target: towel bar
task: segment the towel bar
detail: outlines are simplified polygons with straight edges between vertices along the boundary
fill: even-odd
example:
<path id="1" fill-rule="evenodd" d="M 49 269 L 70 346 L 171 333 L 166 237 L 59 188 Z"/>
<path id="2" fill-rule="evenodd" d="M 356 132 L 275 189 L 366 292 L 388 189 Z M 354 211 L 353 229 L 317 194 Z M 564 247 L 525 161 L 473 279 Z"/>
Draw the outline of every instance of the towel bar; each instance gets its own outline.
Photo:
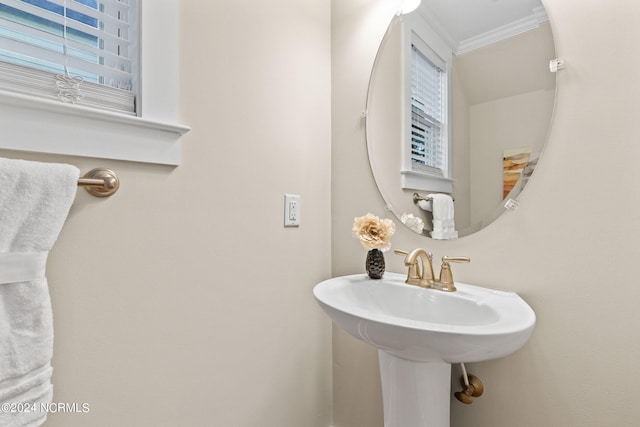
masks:
<path id="1" fill-rule="evenodd" d="M 413 196 L 413 202 L 416 203 L 419 201 L 423 200 L 426 201 L 430 201 L 433 199 L 429 196 L 423 196 L 417 193 L 414 193 Z M 452 196 L 452 200 L 455 201 L 455 198 L 453 197 Z"/>
<path id="2" fill-rule="evenodd" d="M 78 179 L 78 186 L 86 187 L 85 190 L 90 194 L 96 197 L 108 197 L 114 194 L 119 189 L 119 180 L 116 174 L 111 170 L 104 168 L 96 168 L 85 174 L 82 178 Z"/>

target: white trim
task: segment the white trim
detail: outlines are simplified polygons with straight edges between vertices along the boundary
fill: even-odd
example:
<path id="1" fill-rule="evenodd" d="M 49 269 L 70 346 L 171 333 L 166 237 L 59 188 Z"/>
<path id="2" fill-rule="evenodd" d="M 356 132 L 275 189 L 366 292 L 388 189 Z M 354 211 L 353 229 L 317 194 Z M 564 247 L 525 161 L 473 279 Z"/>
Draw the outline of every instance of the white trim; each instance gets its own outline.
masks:
<path id="1" fill-rule="evenodd" d="M 426 191 L 446 193 L 452 193 L 453 189 L 453 179 L 444 177 L 440 177 L 433 175 L 428 175 L 413 171 L 401 170 L 401 188 Z"/>
<path id="2" fill-rule="evenodd" d="M 0 148 L 101 158 L 135 161 L 160 164 L 179 165 L 181 160 L 179 138 L 190 129 L 184 126 L 155 122 L 136 117 L 113 113 L 26 96 L 0 92 L 0 125 L 3 134 L 0 140 Z"/>
<path id="3" fill-rule="evenodd" d="M 141 0 L 142 16 L 142 63 L 141 68 L 143 85 L 140 91 L 141 116 L 136 117 L 23 95 L 0 91 L 0 126 L 2 130 L 0 148 L 23 151 L 29 151 L 175 165 L 181 164 L 180 137 L 191 129 L 187 126 L 177 125 L 178 115 L 178 72 L 179 68 L 178 35 L 178 0 L 149 1 Z"/>
<path id="4" fill-rule="evenodd" d="M 515 36 L 537 28 L 549 19 L 544 8 L 540 7 L 534 9 L 533 13 L 529 16 L 494 29 L 482 34 L 461 41 L 456 50 L 456 54 L 460 55 L 471 51 Z"/>
<path id="5" fill-rule="evenodd" d="M 64 120 L 70 120 L 73 115 L 90 119 L 122 124 L 124 125 L 137 126 L 171 132 L 182 135 L 188 132 L 191 129 L 187 126 L 158 121 L 150 120 L 144 118 L 116 113 L 97 109 L 64 103 L 32 96 L 7 92 L 0 89 L 0 104 L 49 112 L 58 115 Z"/>
<path id="6" fill-rule="evenodd" d="M 179 80 L 179 5 L 178 0 L 140 0 L 142 27 L 141 41 L 142 45 L 141 54 L 141 103 L 137 106 L 141 109 L 142 117 L 155 121 L 174 123 L 178 121 L 179 90 L 178 86 Z"/>

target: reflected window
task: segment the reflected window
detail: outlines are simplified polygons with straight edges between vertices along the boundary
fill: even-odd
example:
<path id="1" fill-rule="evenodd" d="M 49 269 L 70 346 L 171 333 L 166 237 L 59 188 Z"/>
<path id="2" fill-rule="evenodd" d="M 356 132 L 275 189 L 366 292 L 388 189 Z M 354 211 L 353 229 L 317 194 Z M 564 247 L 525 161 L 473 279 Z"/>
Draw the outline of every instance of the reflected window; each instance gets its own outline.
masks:
<path id="1" fill-rule="evenodd" d="M 445 114 L 444 110 L 446 91 L 446 74 L 442 66 L 438 66 L 423 53 L 419 48 L 412 44 L 411 75 L 411 136 L 410 140 L 411 148 L 410 154 L 412 170 L 438 176 L 445 176 L 448 167 L 445 134 L 442 130 Z"/>
<path id="2" fill-rule="evenodd" d="M 449 64 L 416 33 L 410 28 L 405 39 L 407 46 L 402 48 L 406 53 L 404 66 L 405 70 L 404 97 L 403 163 L 401 171 L 402 188 L 440 192 L 452 192 L 448 119 L 449 75 Z"/>

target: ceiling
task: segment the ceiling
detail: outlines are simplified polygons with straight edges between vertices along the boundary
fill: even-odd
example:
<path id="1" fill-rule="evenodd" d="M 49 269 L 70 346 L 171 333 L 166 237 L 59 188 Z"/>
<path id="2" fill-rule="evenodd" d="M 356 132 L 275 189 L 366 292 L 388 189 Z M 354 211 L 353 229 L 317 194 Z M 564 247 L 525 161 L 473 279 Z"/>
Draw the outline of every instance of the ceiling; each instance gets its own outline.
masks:
<path id="1" fill-rule="evenodd" d="M 503 34 L 510 32 L 517 34 L 532 28 L 518 29 L 528 25 L 532 22 L 539 23 L 547 20 L 541 0 L 422 0 L 418 12 L 443 35 L 443 37 L 451 43 L 457 53 L 464 51 L 473 50 L 468 48 L 457 49 L 474 39 L 486 34 L 496 33 L 497 28 L 515 28 L 515 30 L 497 31 L 498 35 L 489 36 L 494 38 L 503 39 L 511 36 Z"/>

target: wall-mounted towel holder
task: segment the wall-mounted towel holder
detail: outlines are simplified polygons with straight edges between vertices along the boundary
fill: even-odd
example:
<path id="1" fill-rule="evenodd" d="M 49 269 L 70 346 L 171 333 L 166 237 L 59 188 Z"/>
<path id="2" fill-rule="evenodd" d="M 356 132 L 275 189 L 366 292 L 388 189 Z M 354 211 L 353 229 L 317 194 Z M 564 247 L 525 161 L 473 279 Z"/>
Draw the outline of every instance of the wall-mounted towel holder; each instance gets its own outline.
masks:
<path id="1" fill-rule="evenodd" d="M 413 193 L 413 201 L 416 205 L 419 201 L 431 201 L 432 199 L 429 195 L 425 196 L 421 195 L 418 193 Z M 452 197 L 452 200 L 455 201 L 455 198 Z"/>
<path id="2" fill-rule="evenodd" d="M 104 168 L 96 168 L 85 174 L 82 178 L 78 179 L 78 186 L 84 187 L 88 193 L 96 197 L 108 197 L 114 194 L 118 190 L 120 183 L 116 174 L 111 170 Z"/>

